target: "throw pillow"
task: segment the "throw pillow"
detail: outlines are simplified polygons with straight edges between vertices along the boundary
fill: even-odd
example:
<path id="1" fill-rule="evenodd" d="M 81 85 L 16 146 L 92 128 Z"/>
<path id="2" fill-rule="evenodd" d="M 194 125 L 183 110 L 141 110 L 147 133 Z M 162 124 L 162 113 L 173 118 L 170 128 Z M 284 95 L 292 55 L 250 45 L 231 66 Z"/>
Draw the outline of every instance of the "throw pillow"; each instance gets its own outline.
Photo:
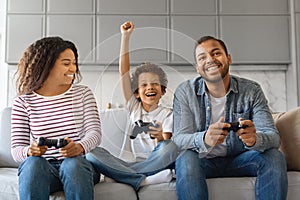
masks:
<path id="1" fill-rule="evenodd" d="M 300 171 L 300 161 L 299 157 L 300 153 L 300 107 L 298 107 L 294 109 L 286 112 L 273 115 L 274 121 L 277 128 L 279 132 L 281 138 L 281 142 L 280 149 L 284 154 L 286 158 L 288 171 L 289 170 L 293 170 Z"/>

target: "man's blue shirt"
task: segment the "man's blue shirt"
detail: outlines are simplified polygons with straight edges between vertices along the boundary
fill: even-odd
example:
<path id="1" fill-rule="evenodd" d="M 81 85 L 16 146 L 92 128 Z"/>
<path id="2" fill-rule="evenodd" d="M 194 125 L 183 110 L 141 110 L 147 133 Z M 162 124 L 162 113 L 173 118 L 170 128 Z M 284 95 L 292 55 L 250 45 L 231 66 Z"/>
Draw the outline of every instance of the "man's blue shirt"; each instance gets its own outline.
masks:
<path id="1" fill-rule="evenodd" d="M 240 118 L 252 120 L 256 129 L 256 142 L 254 146 L 248 147 L 239 139 L 237 133 L 231 131 L 226 138 L 227 152 L 226 156 L 233 156 L 241 153 L 249 149 L 253 149 L 262 152 L 271 148 L 278 148 L 280 144 L 280 139 L 279 134 L 275 126 L 270 110 L 268 106 L 268 102 L 259 84 L 251 80 L 246 79 L 231 75 L 230 80 L 230 88 L 226 95 L 225 111 L 224 114 L 225 122 L 229 122 L 238 121 Z M 210 124 L 211 114 L 211 107 L 204 79 L 201 77 L 197 77 L 197 78 L 186 81 L 180 84 L 176 90 L 174 96 L 173 110 L 174 118 L 174 122 L 173 141 L 182 149 L 191 149 L 197 151 L 204 156 L 208 154 L 208 149 L 203 140 L 205 134 Z"/>

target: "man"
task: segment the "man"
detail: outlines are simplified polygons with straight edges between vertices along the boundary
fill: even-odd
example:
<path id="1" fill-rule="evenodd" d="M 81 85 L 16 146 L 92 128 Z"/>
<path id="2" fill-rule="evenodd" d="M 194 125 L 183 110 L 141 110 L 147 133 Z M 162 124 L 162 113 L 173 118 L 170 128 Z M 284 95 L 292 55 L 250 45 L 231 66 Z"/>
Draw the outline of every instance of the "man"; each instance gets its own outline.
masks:
<path id="1" fill-rule="evenodd" d="M 173 138 L 175 142 L 185 152 L 176 160 L 176 181 L 177 193 L 179 200 L 199 200 L 208 199 L 208 192 L 206 178 L 256 176 L 255 195 L 257 200 L 285 200 L 287 193 L 287 178 L 285 157 L 278 150 L 280 143 L 280 138 L 273 121 L 267 101 L 259 84 L 253 81 L 229 75 L 229 67 L 232 61 L 224 42 L 211 36 L 205 36 L 199 40 L 195 48 L 196 66 L 197 72 L 202 76 L 182 83 L 176 90 L 174 97 L 174 127 Z M 238 122 L 237 130 L 230 130 L 231 124 L 228 122 Z"/>

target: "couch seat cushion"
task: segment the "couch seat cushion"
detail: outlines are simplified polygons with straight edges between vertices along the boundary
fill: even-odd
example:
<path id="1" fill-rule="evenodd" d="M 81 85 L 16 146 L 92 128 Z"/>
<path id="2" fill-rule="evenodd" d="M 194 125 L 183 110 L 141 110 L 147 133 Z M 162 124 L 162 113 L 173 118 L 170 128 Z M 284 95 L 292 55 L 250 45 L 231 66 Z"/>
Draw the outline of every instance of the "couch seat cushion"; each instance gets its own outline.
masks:
<path id="1" fill-rule="evenodd" d="M 122 199 L 126 200 L 128 199 L 132 200 L 136 200 L 137 198 L 136 194 L 132 187 L 125 184 L 117 183 L 106 183 L 102 182 L 95 185 L 95 192 L 94 196 L 95 196 L 94 200 L 118 200 Z M 2 200 L 6 199 L 11 200 L 19 200 L 18 195 L 19 197 L 18 177 L 17 172 L 18 174 L 18 168 L 0 168 L 0 199 Z M 64 192 L 60 191 L 55 193 L 50 196 L 50 200 L 65 200 Z"/>
<path id="2" fill-rule="evenodd" d="M 18 170 L 17 168 L 0 168 L 0 183 L 1 181 L 0 188 L 0 199 L 18 200 L 19 199 L 18 196 L 19 195 L 18 188 L 18 178 L 17 174 Z"/>

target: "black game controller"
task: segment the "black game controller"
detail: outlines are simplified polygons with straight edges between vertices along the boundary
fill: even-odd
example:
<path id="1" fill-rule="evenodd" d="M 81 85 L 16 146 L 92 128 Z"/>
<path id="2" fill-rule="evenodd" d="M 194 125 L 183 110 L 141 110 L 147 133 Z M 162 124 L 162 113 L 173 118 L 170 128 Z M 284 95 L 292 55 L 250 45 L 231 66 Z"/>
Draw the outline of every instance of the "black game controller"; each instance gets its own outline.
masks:
<path id="1" fill-rule="evenodd" d="M 241 123 L 238 122 L 226 122 L 229 123 L 231 126 L 228 128 L 223 128 L 223 130 L 227 130 L 228 132 L 232 130 L 232 131 L 237 132 L 239 129 L 248 127 L 248 125 L 243 125 L 243 126 L 239 124 Z"/>
<path id="2" fill-rule="evenodd" d="M 136 135 L 139 134 L 143 132 L 147 133 L 149 129 L 150 126 L 157 127 L 155 128 L 159 127 L 159 125 L 155 123 L 157 122 L 155 120 L 151 122 L 144 122 L 141 120 L 139 120 L 135 122 L 135 126 L 134 127 L 131 136 L 130 134 L 130 139 L 134 139 L 138 136 Z M 150 136 L 151 139 L 153 139 L 155 138 Z"/>
<path id="3" fill-rule="evenodd" d="M 67 145 L 68 144 L 67 140 L 63 139 L 64 138 L 58 139 L 48 139 L 43 137 L 39 137 L 38 140 L 38 146 L 43 146 L 45 145 L 49 147 L 50 149 L 50 147 L 61 148 Z"/>

